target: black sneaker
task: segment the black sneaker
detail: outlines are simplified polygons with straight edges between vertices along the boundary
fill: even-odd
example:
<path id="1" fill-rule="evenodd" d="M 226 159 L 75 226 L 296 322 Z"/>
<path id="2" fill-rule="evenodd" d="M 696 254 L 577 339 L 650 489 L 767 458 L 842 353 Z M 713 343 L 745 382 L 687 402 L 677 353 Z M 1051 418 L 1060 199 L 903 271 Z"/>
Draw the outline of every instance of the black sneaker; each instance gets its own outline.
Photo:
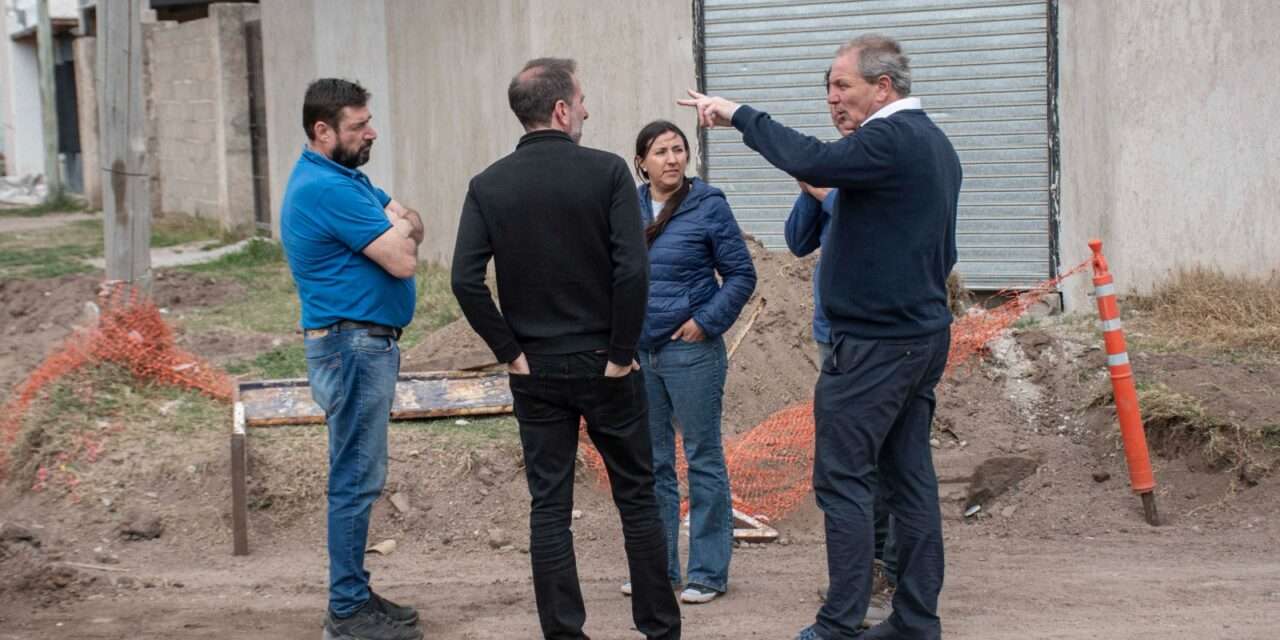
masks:
<path id="1" fill-rule="evenodd" d="M 415 626 L 406 626 L 393 620 L 367 602 L 361 609 L 348 618 L 336 618 L 331 612 L 326 615 L 322 640 L 422 640 L 423 634 L 421 629 Z"/>
<path id="2" fill-rule="evenodd" d="M 414 608 L 397 604 L 383 598 L 370 589 L 370 604 L 394 621 L 407 626 L 412 626 L 418 623 L 419 619 L 419 614 Z"/>

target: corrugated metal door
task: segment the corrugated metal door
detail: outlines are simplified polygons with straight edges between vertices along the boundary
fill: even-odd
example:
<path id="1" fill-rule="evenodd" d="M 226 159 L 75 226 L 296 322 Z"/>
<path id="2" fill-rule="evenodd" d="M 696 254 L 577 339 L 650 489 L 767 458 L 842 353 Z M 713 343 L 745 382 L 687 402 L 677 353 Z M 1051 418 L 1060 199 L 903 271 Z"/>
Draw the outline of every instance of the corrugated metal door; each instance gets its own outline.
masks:
<path id="1" fill-rule="evenodd" d="M 762 109 L 781 122 L 822 139 L 837 138 L 825 106 L 823 76 L 837 47 L 855 35 L 874 32 L 897 38 L 912 60 L 912 95 L 921 98 L 928 114 L 945 130 L 961 157 L 965 176 L 960 203 L 958 230 L 959 269 L 970 289 L 992 289 L 1027 286 L 1047 278 L 1051 269 L 1048 86 L 1048 7 L 1046 1 L 954 0 L 865 0 L 838 2 L 759 0 L 704 0 L 706 91 Z M 737 131 L 716 129 L 707 134 L 708 179 L 727 193 L 741 226 L 771 248 L 784 248 L 783 223 L 799 190 L 794 181 L 744 146 Z"/>

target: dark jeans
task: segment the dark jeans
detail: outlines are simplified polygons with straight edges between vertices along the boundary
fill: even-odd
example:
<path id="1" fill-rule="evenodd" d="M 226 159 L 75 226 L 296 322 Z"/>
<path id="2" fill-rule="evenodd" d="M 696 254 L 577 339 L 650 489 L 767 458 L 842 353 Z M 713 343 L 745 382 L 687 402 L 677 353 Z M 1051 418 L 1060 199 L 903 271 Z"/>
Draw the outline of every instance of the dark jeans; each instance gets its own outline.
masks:
<path id="1" fill-rule="evenodd" d="M 944 371 L 950 340 L 949 330 L 910 340 L 860 340 L 841 335 L 835 343 L 832 357 L 826 360 L 815 391 L 816 428 L 814 486 L 819 507 L 824 511 L 830 584 L 827 600 L 817 615 L 816 630 L 827 640 L 855 638 L 871 596 L 874 535 L 873 509 L 877 470 L 889 511 L 895 519 L 899 580 L 893 601 L 894 612 L 886 622 L 888 634 L 876 636 L 907 640 L 938 640 L 942 635 L 936 605 L 943 581 L 944 558 L 937 483 L 929 441 L 936 400 L 934 390 Z"/>
<path id="2" fill-rule="evenodd" d="M 889 512 L 884 499 L 884 491 L 880 489 L 880 484 L 876 482 L 874 509 L 875 553 L 874 557 L 882 562 L 884 566 L 884 573 L 890 585 L 896 587 L 898 563 L 893 523 L 893 518 Z M 831 343 L 819 341 L 815 341 L 818 347 L 820 359 L 819 363 L 826 363 L 832 352 L 833 348 Z"/>
<path id="3" fill-rule="evenodd" d="M 650 640 L 677 640 L 680 636 L 680 612 L 668 579 L 667 555 L 662 521 L 657 508 L 643 376 L 638 370 L 622 378 L 605 378 L 606 354 L 589 352 L 565 355 L 526 355 L 532 374 L 509 377 L 523 449 L 531 501 L 530 552 L 537 609 L 544 637 L 554 640 L 586 639 L 582 629 L 586 616 L 579 584 L 571 528 L 575 466 L 580 418 L 586 418 L 588 434 L 603 458 L 610 480 L 614 502 L 619 510 L 633 591 L 632 610 L 635 627 Z"/>
<path id="4" fill-rule="evenodd" d="M 322 337 L 304 339 L 310 389 L 314 400 L 325 413 L 328 427 L 329 457 L 327 536 L 330 570 L 329 608 L 338 616 L 351 615 L 369 599 L 369 573 L 363 568 L 372 505 L 380 495 L 386 478 L 388 425 L 400 363 L 399 347 L 392 337 L 369 335 L 369 329 L 331 330 Z"/>

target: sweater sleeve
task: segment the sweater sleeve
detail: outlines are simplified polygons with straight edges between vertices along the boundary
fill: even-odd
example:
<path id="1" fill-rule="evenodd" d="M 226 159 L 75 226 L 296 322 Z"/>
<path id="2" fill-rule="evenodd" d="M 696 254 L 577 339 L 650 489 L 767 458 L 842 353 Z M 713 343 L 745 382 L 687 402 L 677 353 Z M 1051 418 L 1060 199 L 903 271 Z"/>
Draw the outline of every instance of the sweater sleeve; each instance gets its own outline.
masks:
<path id="1" fill-rule="evenodd" d="M 823 214 L 823 205 L 807 193 L 802 192 L 798 196 L 785 223 L 784 234 L 786 243 L 790 251 L 797 257 L 804 257 L 820 247 Z"/>
<path id="2" fill-rule="evenodd" d="M 709 301 L 694 313 L 693 319 L 710 338 L 722 335 L 732 326 L 755 289 L 757 278 L 751 256 L 729 206 L 725 200 L 717 198 L 713 200 L 709 238 L 716 270 L 723 279 L 720 289 Z"/>
<path id="3" fill-rule="evenodd" d="M 641 211 L 636 189 L 628 174 L 625 164 L 619 157 L 615 163 L 614 182 L 609 215 L 609 238 L 612 269 L 612 298 L 609 361 L 620 366 L 628 366 L 633 362 L 643 325 L 648 293 L 648 255 L 641 223 Z"/>
<path id="4" fill-rule="evenodd" d="M 472 327 L 494 353 L 499 362 L 510 363 L 523 352 L 514 335 L 499 311 L 485 282 L 487 267 L 493 253 L 487 228 L 473 192 L 469 188 L 460 218 L 451 270 L 451 282 L 452 290 L 464 315 Z"/>
<path id="5" fill-rule="evenodd" d="M 891 126 L 886 119 L 876 119 L 853 134 L 834 142 L 824 142 L 814 137 L 807 136 L 774 121 L 768 114 L 743 104 L 733 115 L 732 123 L 743 135 L 744 143 L 776 167 L 796 178 L 815 186 L 857 190 L 863 187 L 882 184 L 894 176 L 895 142 Z"/>

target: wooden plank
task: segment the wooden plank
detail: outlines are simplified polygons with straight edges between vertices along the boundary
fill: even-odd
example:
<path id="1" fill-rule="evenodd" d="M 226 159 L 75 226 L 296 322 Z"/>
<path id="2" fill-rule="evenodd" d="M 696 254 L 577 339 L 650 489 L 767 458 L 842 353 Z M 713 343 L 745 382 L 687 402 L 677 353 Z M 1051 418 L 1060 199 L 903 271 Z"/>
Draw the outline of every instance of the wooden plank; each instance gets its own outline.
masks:
<path id="1" fill-rule="evenodd" d="M 111 2 L 100 2 L 97 8 L 98 26 L 97 84 L 101 154 L 100 166 L 103 173 L 103 206 L 106 278 L 133 283 L 149 293 L 151 278 L 149 247 L 151 222 L 150 169 L 146 152 L 145 97 L 143 86 L 143 35 L 141 21 L 144 0 L 119 0 Z"/>
<path id="2" fill-rule="evenodd" d="M 734 540 L 753 543 L 769 543 L 774 542 L 780 537 L 776 530 L 757 519 L 734 508 L 733 513 L 735 527 L 733 531 Z"/>
<path id="3" fill-rule="evenodd" d="M 453 416 L 498 415 L 512 412 L 512 402 L 505 372 L 428 372 L 401 374 L 397 382 L 391 417 L 395 421 Z M 312 401 L 310 388 L 303 378 L 273 381 L 248 381 L 240 383 L 238 389 L 247 427 L 316 424 L 324 423 L 324 412 Z"/>
<path id="4" fill-rule="evenodd" d="M 744 326 L 733 339 L 731 345 L 728 350 L 726 359 L 731 360 L 745 338 L 752 328 L 758 317 L 766 306 L 767 299 L 762 296 L 759 296 Z"/>

